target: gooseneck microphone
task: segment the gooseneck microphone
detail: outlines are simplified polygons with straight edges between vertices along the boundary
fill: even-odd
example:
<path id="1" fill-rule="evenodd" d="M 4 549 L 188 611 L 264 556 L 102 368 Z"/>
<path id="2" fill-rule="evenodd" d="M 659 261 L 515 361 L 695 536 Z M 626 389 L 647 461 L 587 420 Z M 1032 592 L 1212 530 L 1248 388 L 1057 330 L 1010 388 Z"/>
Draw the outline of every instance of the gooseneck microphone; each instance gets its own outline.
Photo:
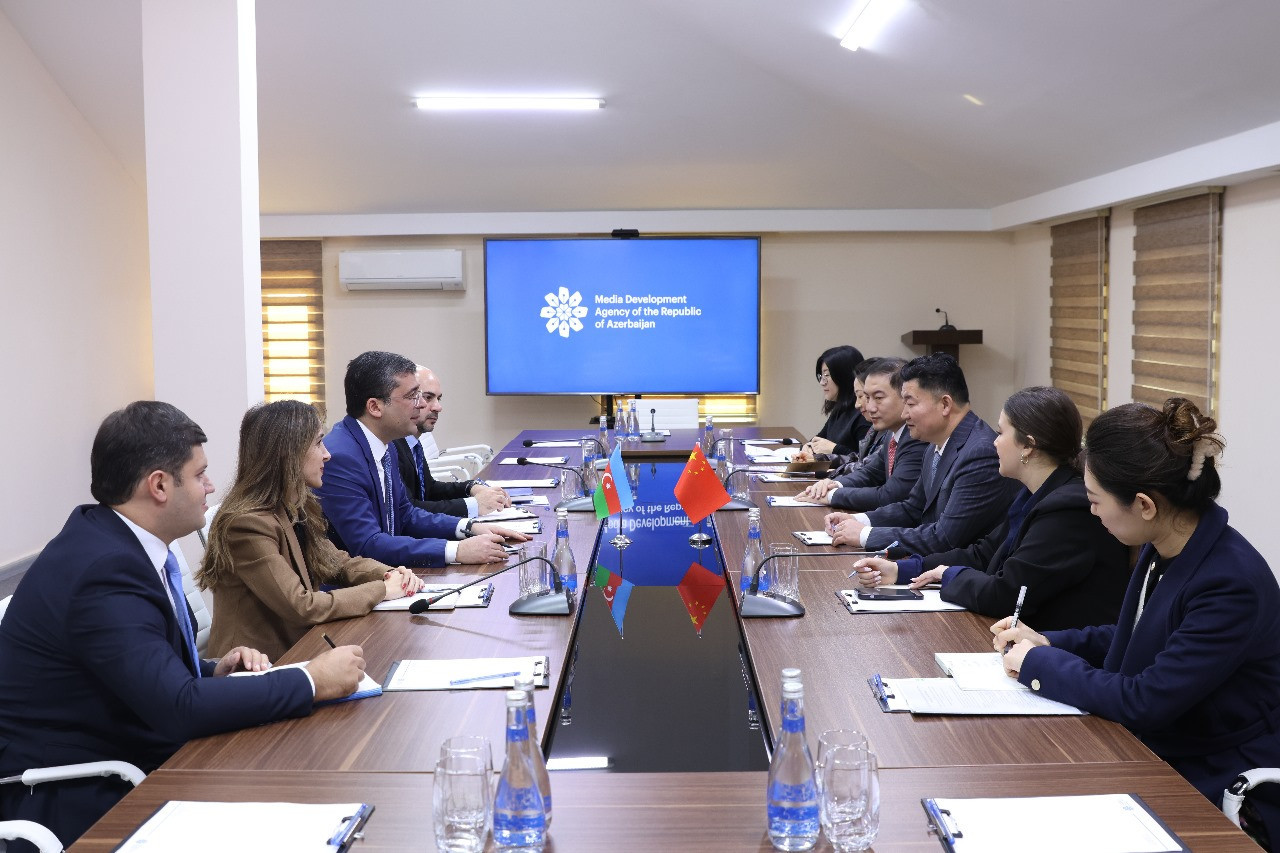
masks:
<path id="1" fill-rule="evenodd" d="M 535 465 L 539 467 L 550 468 L 572 473 L 578 478 L 580 497 L 561 500 L 554 509 L 565 509 L 571 512 L 579 512 L 594 511 L 594 504 L 592 496 L 586 493 L 587 489 L 584 472 L 575 467 L 550 464 L 534 461 L 526 457 L 518 457 L 515 462 L 521 466 Z"/>
<path id="2" fill-rule="evenodd" d="M 522 466 L 534 465 L 540 467 L 550 468 L 570 472 L 577 476 L 580 484 L 580 490 L 585 490 L 585 482 L 582 472 L 577 468 L 563 465 L 549 464 L 533 460 L 523 456 L 516 459 L 516 464 Z"/>
<path id="3" fill-rule="evenodd" d="M 541 561 L 547 563 L 551 567 L 555 593 L 562 592 L 562 583 L 553 563 L 545 557 L 534 556 L 506 566 L 494 572 L 467 583 L 434 596 L 416 601 L 410 604 L 408 611 L 412 614 L 420 614 L 427 611 L 431 606 L 447 597 L 471 586 L 487 581 L 512 569 L 533 561 Z"/>
<path id="4" fill-rule="evenodd" d="M 545 441 L 527 439 L 522 442 L 522 446 L 528 448 L 549 445 L 557 445 L 558 441 L 549 440 Z M 585 437 L 580 440 L 589 440 L 595 444 L 598 452 L 602 455 L 606 455 L 600 442 L 594 437 Z"/>

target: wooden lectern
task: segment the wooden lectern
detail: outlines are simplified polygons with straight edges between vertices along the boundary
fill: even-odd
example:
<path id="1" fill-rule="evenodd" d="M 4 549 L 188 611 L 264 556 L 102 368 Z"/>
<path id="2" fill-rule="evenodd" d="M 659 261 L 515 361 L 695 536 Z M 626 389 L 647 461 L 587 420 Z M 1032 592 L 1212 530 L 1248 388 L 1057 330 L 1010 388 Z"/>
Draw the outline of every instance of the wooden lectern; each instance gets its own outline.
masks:
<path id="1" fill-rule="evenodd" d="M 959 360 L 959 347 L 963 344 L 981 344 L 983 340 L 983 330 L 933 329 L 929 330 L 914 330 L 902 335 L 902 341 L 909 346 L 926 346 L 928 354 L 947 353 Z"/>

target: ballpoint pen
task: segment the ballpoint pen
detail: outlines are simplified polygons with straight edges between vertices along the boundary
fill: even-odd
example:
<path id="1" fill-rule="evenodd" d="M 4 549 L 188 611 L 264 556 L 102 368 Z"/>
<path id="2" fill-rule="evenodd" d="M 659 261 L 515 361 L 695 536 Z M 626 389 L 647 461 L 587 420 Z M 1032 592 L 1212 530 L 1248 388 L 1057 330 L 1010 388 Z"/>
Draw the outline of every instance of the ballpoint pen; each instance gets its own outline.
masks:
<path id="1" fill-rule="evenodd" d="M 476 682 L 506 678 L 511 678 L 520 674 L 518 670 L 510 672 L 491 674 L 451 680 L 449 686 L 457 686 Z"/>
<path id="2" fill-rule="evenodd" d="M 336 649 L 336 645 L 332 639 L 326 633 L 322 633 L 322 637 L 326 643 L 330 646 L 330 648 Z"/>
<path id="3" fill-rule="evenodd" d="M 891 549 L 899 545 L 899 540 L 894 540 L 882 549 L 871 554 L 868 556 L 888 559 L 888 554 Z M 855 570 L 847 575 L 847 578 L 852 578 L 857 572 L 856 568 Z"/>
<path id="4" fill-rule="evenodd" d="M 1009 630 L 1013 630 L 1017 627 L 1027 590 L 1027 586 L 1023 584 L 1020 588 L 1013 615 L 1009 626 Z M 1002 653 L 1006 653 L 1011 649 L 1014 644 L 1013 642 L 1007 642 Z"/>

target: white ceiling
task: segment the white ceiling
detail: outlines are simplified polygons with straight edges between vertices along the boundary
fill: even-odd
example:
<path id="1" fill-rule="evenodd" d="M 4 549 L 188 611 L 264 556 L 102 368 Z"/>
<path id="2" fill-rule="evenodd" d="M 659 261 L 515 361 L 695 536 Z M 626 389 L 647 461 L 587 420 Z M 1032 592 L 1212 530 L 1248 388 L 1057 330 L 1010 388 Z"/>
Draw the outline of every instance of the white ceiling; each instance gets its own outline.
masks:
<path id="1" fill-rule="evenodd" d="M 989 209 L 1280 120 L 1280 3 L 1275 0 L 911 0 L 872 46 L 851 54 L 834 37 L 854 0 L 284 0 L 258 0 L 261 207 L 265 214 L 338 214 L 711 209 Z M 0 0 L 2 10 L 111 149 L 140 181 L 144 175 L 139 0 Z M 606 98 L 606 109 L 593 113 L 500 115 L 422 113 L 409 104 L 417 94 L 484 91 L 589 94 Z"/>

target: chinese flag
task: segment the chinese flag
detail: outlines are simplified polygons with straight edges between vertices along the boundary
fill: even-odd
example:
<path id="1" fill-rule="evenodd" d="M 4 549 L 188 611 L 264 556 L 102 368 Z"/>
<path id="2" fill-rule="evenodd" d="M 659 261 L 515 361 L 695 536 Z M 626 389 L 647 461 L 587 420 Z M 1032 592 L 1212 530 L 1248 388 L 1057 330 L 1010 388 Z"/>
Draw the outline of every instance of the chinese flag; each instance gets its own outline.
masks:
<path id="1" fill-rule="evenodd" d="M 724 577 L 710 571 L 695 561 L 676 588 L 691 618 L 696 631 L 700 637 L 704 623 L 725 585 Z"/>
<path id="2" fill-rule="evenodd" d="M 674 495 L 681 505 L 692 523 L 697 523 L 730 501 L 729 495 L 708 463 L 700 447 L 695 446 L 674 489 Z"/>

